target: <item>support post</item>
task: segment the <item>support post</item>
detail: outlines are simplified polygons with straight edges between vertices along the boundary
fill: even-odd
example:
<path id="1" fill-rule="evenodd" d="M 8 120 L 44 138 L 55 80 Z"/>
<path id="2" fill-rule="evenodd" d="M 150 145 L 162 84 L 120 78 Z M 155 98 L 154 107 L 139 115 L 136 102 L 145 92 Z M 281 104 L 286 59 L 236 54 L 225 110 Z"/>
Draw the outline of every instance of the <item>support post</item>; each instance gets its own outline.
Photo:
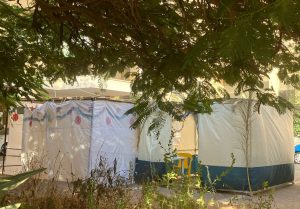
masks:
<path id="1" fill-rule="evenodd" d="M 5 168 L 5 161 L 7 148 L 6 144 L 7 146 L 7 142 L 8 128 L 8 122 L 9 110 L 7 107 L 6 111 L 5 124 L 5 129 L 4 142 L 1 148 L 1 149 L 4 148 L 3 156 L 2 169 L 2 175 L 4 174 Z"/>

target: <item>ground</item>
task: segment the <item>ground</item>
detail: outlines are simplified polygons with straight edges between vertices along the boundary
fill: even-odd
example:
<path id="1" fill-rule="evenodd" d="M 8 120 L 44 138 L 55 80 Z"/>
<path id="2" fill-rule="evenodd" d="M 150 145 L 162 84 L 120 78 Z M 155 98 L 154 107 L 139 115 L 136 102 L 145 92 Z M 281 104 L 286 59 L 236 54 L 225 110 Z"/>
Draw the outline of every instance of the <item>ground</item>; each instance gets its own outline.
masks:
<path id="1" fill-rule="evenodd" d="M 270 201 L 267 199 L 267 203 L 272 203 L 272 208 L 277 209 L 300 209 L 300 164 L 295 164 L 295 179 L 294 183 L 280 188 L 276 188 L 273 192 L 274 201 Z M 253 205 L 256 206 L 256 202 L 263 202 L 258 200 L 261 197 L 268 198 L 269 194 L 268 191 L 264 193 L 260 193 L 255 195 L 251 197 L 250 196 L 230 193 L 219 193 L 213 194 L 210 193 L 206 195 L 207 200 L 214 198 L 215 204 L 208 208 L 210 209 L 228 209 L 253 208 Z M 131 192 L 132 199 L 131 200 L 133 203 L 138 202 L 141 197 L 141 185 L 133 185 Z M 67 190 L 65 191 L 70 191 L 69 185 L 65 182 L 66 183 L 59 182 L 58 187 L 60 191 Z M 161 193 L 167 196 L 172 195 L 169 190 L 163 187 L 158 188 Z M 251 207 L 243 207 L 240 205 L 247 205 L 251 203 Z M 255 207 L 256 208 L 269 208 L 267 207 L 259 207 Z M 237 206 L 232 206 L 232 202 L 236 205 Z M 198 198 L 196 194 L 194 198 Z M 47 184 L 43 185 L 46 187 Z"/>
<path id="2" fill-rule="evenodd" d="M 274 204 L 273 208 L 284 209 L 300 209 L 300 164 L 295 164 L 295 179 L 294 184 L 280 188 L 275 189 L 274 194 Z M 219 193 L 215 196 L 220 202 L 224 202 L 225 203 L 230 201 L 234 196 L 233 194 L 223 193 Z M 246 198 L 248 198 L 240 195 L 239 198 L 241 199 Z M 224 209 L 227 208 L 225 209 L 234 208 L 232 207 L 224 207 Z M 259 195 L 257 195 L 253 198 L 255 198 Z"/>
<path id="3" fill-rule="evenodd" d="M 295 179 L 294 184 L 289 185 L 274 189 L 273 194 L 274 201 L 268 201 L 272 203 L 272 209 L 300 209 L 300 164 L 295 164 Z M 257 194 L 252 197 L 246 195 L 227 193 L 222 192 L 222 193 L 211 194 L 207 195 L 207 200 L 214 198 L 218 203 L 210 207 L 210 209 L 214 209 L 218 208 L 223 209 L 236 209 L 245 208 L 242 206 L 237 207 L 231 206 L 231 202 L 235 203 L 239 203 L 239 205 L 245 205 L 255 202 L 259 202 L 259 198 L 265 195 L 264 198 L 267 199 L 269 193 L 263 193 Z M 161 193 L 166 195 L 170 195 L 169 191 L 165 188 L 160 188 Z M 258 208 L 267 208 L 265 207 L 257 207 Z M 252 206 L 256 204 L 252 204 Z M 219 204 L 219 206 L 216 205 Z M 249 207 L 244 207 L 247 208 Z"/>
<path id="4" fill-rule="evenodd" d="M 276 190 L 274 195 L 275 201 L 275 202 L 279 208 L 286 209 L 300 209 L 300 164 L 295 164 L 295 183 L 294 185 L 279 189 L 277 191 Z"/>

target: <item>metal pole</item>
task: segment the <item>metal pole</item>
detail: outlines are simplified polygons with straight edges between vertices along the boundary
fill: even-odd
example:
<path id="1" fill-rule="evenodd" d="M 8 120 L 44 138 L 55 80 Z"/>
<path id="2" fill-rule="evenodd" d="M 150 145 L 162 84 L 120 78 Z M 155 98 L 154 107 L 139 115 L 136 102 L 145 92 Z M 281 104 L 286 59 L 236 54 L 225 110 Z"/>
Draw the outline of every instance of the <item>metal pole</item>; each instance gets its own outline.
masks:
<path id="1" fill-rule="evenodd" d="M 5 124 L 6 122 L 5 126 L 5 130 L 4 143 L 2 146 L 4 146 L 5 150 L 3 154 L 5 155 L 3 155 L 2 170 L 2 174 L 4 174 L 4 170 L 6 169 L 4 169 L 6 154 L 6 150 L 7 138 L 8 126 L 8 122 L 9 110 L 7 107 L 6 112 L 6 119 Z"/>

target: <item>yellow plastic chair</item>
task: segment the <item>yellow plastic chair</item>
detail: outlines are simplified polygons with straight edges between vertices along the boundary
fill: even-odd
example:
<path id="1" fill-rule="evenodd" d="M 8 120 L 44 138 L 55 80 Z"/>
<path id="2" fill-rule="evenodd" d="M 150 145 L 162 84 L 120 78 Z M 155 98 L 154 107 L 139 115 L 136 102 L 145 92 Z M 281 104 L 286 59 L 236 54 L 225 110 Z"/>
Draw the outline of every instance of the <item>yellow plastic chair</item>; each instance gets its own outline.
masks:
<path id="1" fill-rule="evenodd" d="M 177 163 L 177 167 L 176 165 L 175 168 L 181 171 L 182 167 L 181 162 L 183 162 L 183 167 L 186 171 L 187 169 L 187 174 L 189 177 L 191 173 L 192 159 L 193 158 L 192 154 L 186 153 L 177 153 L 177 156 L 180 157 L 186 158 L 182 160 L 179 160 L 178 165 Z"/>

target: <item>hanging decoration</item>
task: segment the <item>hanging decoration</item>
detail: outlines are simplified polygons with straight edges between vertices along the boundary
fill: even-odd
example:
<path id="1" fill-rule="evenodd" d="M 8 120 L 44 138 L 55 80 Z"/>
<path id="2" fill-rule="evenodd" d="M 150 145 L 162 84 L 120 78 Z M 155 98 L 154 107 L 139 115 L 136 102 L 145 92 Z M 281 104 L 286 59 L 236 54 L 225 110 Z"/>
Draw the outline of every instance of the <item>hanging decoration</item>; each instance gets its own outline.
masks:
<path id="1" fill-rule="evenodd" d="M 14 112 L 13 114 L 12 112 L 11 118 L 14 122 L 18 121 L 19 117 L 18 113 Z"/>
<path id="2" fill-rule="evenodd" d="M 80 116 L 76 116 L 75 121 L 76 124 L 79 125 L 81 124 L 81 117 Z"/>

